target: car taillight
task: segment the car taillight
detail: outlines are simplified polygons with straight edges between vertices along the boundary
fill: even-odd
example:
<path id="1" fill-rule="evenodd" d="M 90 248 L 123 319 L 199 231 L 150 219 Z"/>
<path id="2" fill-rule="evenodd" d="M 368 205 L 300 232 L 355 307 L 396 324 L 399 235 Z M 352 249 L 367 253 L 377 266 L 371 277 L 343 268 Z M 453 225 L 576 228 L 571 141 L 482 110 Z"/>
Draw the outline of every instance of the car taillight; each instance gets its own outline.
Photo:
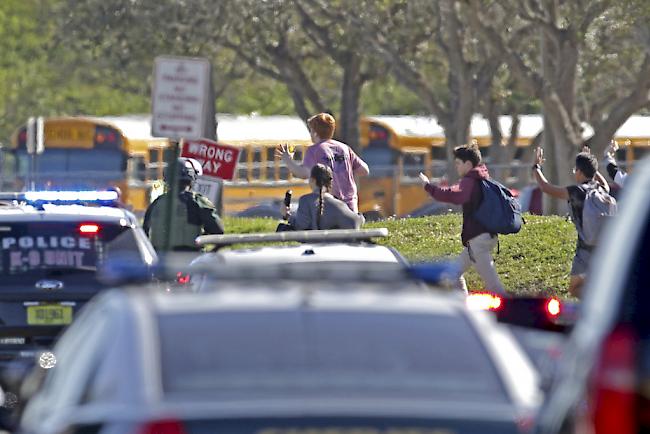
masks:
<path id="1" fill-rule="evenodd" d="M 188 274 L 183 274 L 182 272 L 178 272 L 176 276 L 176 280 L 178 284 L 184 285 L 189 283 L 191 280 L 191 276 Z"/>
<path id="2" fill-rule="evenodd" d="M 560 315 L 561 311 L 561 304 L 559 300 L 555 298 L 551 298 L 546 302 L 545 307 L 546 313 L 551 317 L 556 317 Z"/>
<path id="3" fill-rule="evenodd" d="M 94 235 L 98 233 L 100 229 L 100 226 L 96 224 L 83 224 L 79 225 L 79 231 L 81 234 L 88 235 Z"/>
<path id="4" fill-rule="evenodd" d="M 502 305 L 502 300 L 500 296 L 494 294 L 488 293 L 471 293 L 466 298 L 466 303 L 467 307 L 473 310 L 486 310 L 495 311 L 499 309 Z"/>
<path id="5" fill-rule="evenodd" d="M 636 406 L 636 351 L 637 339 L 634 333 L 630 328 L 618 325 L 604 341 L 596 364 L 592 373 L 589 401 L 589 414 L 593 427 L 594 434 L 604 434 L 608 433 L 627 434 L 637 433 Z"/>
<path id="6" fill-rule="evenodd" d="M 147 423 L 141 427 L 137 434 L 187 434 L 182 424 L 179 420 L 171 419 L 165 419 L 163 420 L 152 421 Z"/>

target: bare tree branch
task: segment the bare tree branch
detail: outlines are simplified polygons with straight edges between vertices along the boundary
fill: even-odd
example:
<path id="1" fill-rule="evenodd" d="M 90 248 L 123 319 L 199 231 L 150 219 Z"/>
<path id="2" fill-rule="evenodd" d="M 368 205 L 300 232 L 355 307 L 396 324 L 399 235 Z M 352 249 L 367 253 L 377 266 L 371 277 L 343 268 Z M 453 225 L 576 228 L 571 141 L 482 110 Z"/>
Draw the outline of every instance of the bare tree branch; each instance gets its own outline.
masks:
<path id="1" fill-rule="evenodd" d="M 595 19 L 602 15 L 606 10 L 610 8 L 612 3 L 610 0 L 598 1 L 593 0 L 588 3 L 587 9 L 582 11 L 582 18 L 578 26 L 579 32 L 582 34 L 586 33 L 589 28 Z"/>

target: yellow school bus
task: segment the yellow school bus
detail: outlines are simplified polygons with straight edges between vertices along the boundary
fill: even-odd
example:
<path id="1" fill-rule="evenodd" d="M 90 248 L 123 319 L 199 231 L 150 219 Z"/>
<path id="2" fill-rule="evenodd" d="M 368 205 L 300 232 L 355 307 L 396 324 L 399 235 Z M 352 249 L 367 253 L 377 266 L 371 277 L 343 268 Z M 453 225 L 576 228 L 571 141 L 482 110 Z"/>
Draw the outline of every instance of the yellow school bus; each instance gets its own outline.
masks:
<path id="1" fill-rule="evenodd" d="M 619 150 L 617 153 L 617 160 L 629 170 L 633 170 L 634 162 L 644 158 L 650 155 L 650 116 L 633 115 L 618 129 L 613 138 L 619 146 Z"/>
<path id="2" fill-rule="evenodd" d="M 168 143 L 166 139 L 151 137 L 148 116 L 126 116 L 122 117 L 57 117 L 45 118 L 43 122 L 43 153 L 27 152 L 27 125 L 20 126 L 12 136 L 9 152 L 14 172 L 12 189 L 20 190 L 25 189 L 105 189 L 116 186 L 122 190 L 122 201 L 137 213 L 143 213 L 149 203 L 149 192 L 152 184 L 162 177 L 163 164 Z"/>
<path id="3" fill-rule="evenodd" d="M 294 200 L 311 191 L 307 180 L 293 177 L 283 162 L 275 156 L 275 150 L 279 144 L 286 144 L 294 148 L 296 161 L 300 161 L 311 141 L 307 127 L 302 120 L 294 116 L 242 116 L 219 114 L 218 119 L 218 138 L 220 142 L 241 148 L 240 158 L 235 177 L 232 181 L 224 181 L 223 198 L 223 207 L 226 214 L 238 214 L 249 210 L 253 216 L 255 207 L 279 207 L 276 202 L 283 199 L 287 190 L 292 190 Z"/>
<path id="4" fill-rule="evenodd" d="M 402 216 L 417 214 L 433 202 L 423 189 L 418 178 L 419 171 L 425 173 L 428 177 L 444 184 L 447 170 L 446 155 L 446 142 L 443 128 L 437 122 L 435 118 L 422 116 L 372 116 L 362 118 L 360 122 L 360 140 L 361 156 L 369 165 L 371 170 L 370 177 L 359 179 L 359 208 L 373 218 L 380 218 L 393 215 Z M 479 146 L 484 156 L 488 158 L 492 137 L 487 120 L 479 116 L 474 116 L 470 129 L 471 140 Z M 523 116 L 520 121 L 519 137 L 515 143 L 518 148 L 526 147 L 542 129 L 542 119 L 538 116 Z M 510 131 L 510 117 L 502 117 L 500 121 L 502 130 L 505 134 Z M 518 151 L 516 158 L 522 153 Z"/>

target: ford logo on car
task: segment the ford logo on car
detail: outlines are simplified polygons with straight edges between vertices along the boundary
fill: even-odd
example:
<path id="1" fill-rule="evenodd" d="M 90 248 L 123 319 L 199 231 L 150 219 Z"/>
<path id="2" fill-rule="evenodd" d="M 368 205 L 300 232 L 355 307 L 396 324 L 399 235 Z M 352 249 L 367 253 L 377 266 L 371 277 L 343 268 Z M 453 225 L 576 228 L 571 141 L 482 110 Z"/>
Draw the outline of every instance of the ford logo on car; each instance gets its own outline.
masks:
<path id="1" fill-rule="evenodd" d="M 36 281 L 35 287 L 39 289 L 48 290 L 52 290 L 61 289 L 64 287 L 64 283 L 58 280 L 41 280 L 37 282 Z"/>

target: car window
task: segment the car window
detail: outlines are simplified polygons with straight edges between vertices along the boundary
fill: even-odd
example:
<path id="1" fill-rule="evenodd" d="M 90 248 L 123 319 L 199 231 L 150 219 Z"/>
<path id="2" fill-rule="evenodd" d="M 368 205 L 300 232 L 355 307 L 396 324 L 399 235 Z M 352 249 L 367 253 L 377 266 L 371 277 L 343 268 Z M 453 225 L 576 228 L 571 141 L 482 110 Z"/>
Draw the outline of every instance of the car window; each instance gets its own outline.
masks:
<path id="1" fill-rule="evenodd" d="M 412 396 L 476 399 L 505 400 L 505 394 L 491 360 L 469 322 L 463 317 L 447 314 L 414 314 L 373 312 L 297 311 L 255 312 L 230 312 L 179 314 L 162 314 L 159 319 L 161 342 L 163 388 L 167 394 L 183 393 L 198 394 L 206 392 L 228 396 L 256 396 L 263 394 L 317 393 L 321 396 L 355 393 L 386 393 L 396 397 L 402 392 Z"/>
<path id="2" fill-rule="evenodd" d="M 94 272 L 100 264 L 112 255 L 122 255 L 129 252 L 140 252 L 137 243 L 131 229 L 117 224 L 94 223 L 83 230 L 79 222 L 18 222 L 0 224 L 0 244 L 1 248 L 0 276 L 32 275 L 35 273 L 49 270 L 86 271 Z M 93 232 L 93 224 L 97 226 L 97 231 Z"/>
<path id="3" fill-rule="evenodd" d="M 242 418 L 225 418 L 209 420 L 189 420 L 183 423 L 183 427 L 188 434 L 212 434 L 218 432 L 232 434 L 408 434 L 444 434 L 467 433 L 471 432 L 485 434 L 509 434 L 517 431 L 510 421 L 499 420 L 494 416 L 489 420 L 477 420 L 471 417 L 465 419 L 457 418 L 446 419 L 441 417 L 428 419 L 415 417 L 404 418 L 383 416 L 365 417 L 356 417 L 292 417 L 256 418 L 252 417 Z"/>

